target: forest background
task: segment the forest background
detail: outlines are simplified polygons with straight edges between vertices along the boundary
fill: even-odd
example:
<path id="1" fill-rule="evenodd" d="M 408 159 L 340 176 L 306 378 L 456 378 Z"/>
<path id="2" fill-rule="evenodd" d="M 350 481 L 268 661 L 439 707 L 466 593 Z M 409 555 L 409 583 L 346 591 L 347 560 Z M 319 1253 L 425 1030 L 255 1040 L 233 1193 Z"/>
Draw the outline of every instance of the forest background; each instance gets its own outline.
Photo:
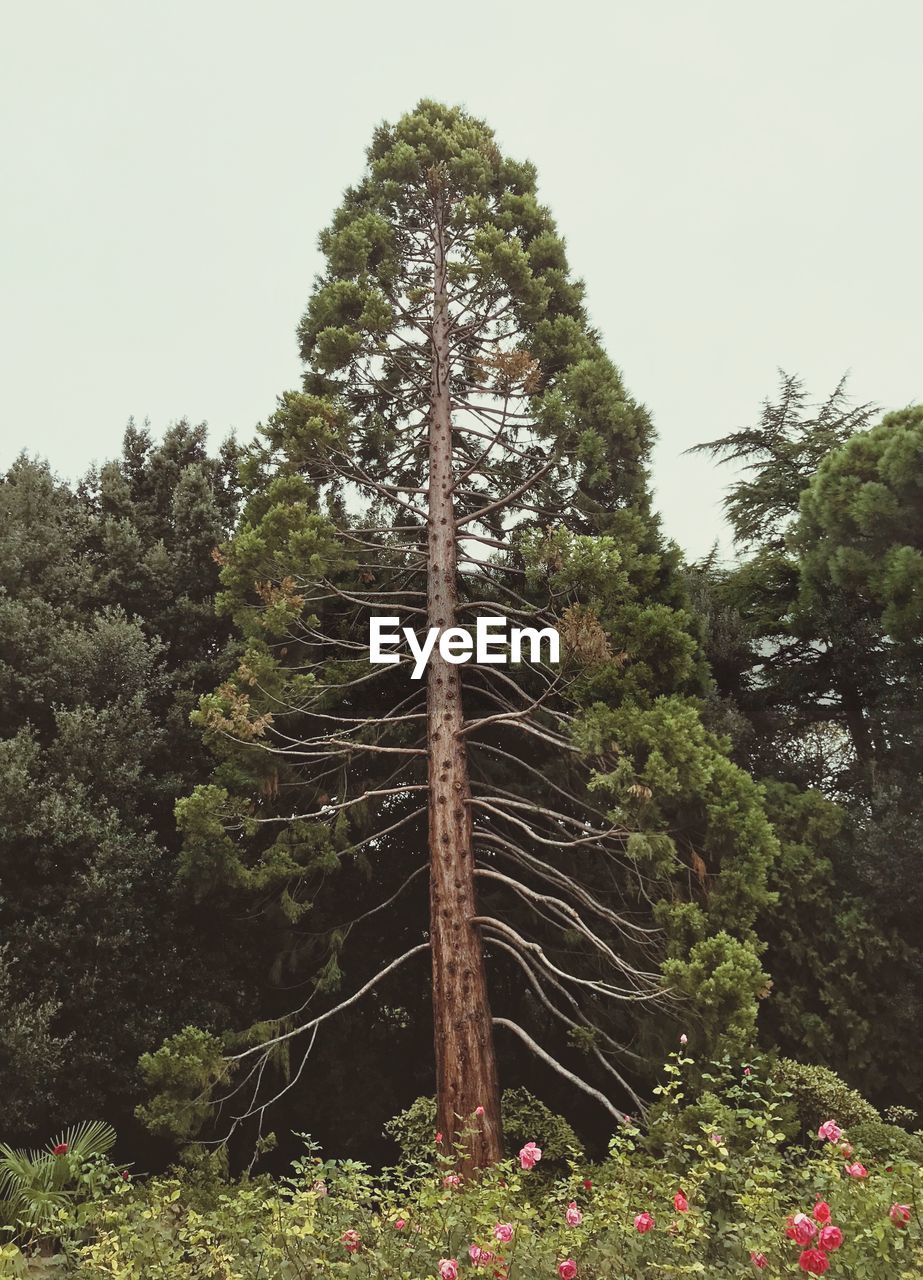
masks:
<path id="1" fill-rule="evenodd" d="M 653 1062 L 683 1028 L 717 1050 L 750 1045 L 833 1069 L 880 1106 L 923 1107 L 919 1044 L 923 419 L 918 408 L 918 326 L 905 301 L 914 296 L 903 145 L 919 112 L 895 67 L 911 44 L 897 30 L 910 11 L 897 5 L 872 47 L 849 7 L 829 40 L 818 9 L 793 47 L 784 12 L 772 36 L 785 46 L 791 84 L 748 96 L 750 115 L 734 132 L 724 111 L 762 33 L 719 29 L 731 11 L 648 30 L 636 15 L 616 17 L 606 48 L 639 47 L 699 91 L 694 119 L 649 104 L 645 128 L 612 133 L 612 102 L 600 67 L 583 110 L 552 102 L 501 134 L 511 154 L 570 153 L 575 122 L 588 120 L 577 169 L 552 176 L 555 211 L 589 289 L 587 309 L 650 412 L 614 377 L 631 429 L 606 444 L 616 487 L 601 503 L 644 524 L 608 530 L 624 543 L 620 568 L 593 588 L 593 604 L 641 676 L 609 699 L 616 721 L 584 731 L 617 735 L 632 776 L 610 778 L 613 806 L 623 785 L 653 792 L 653 811 L 632 814 L 635 857 L 657 876 L 677 857 L 686 888 L 664 895 L 714 918 L 687 922 L 672 976 L 690 1004 L 655 1014 L 625 1040 L 639 1055 L 614 1103 L 629 1110 L 648 1093 Z M 331 914 L 314 930 L 288 867 L 258 847 L 237 866 L 202 860 L 202 824 L 215 816 L 187 802 L 217 780 L 200 698 L 229 687 L 252 644 L 239 602 L 265 579 L 234 572 L 233 546 L 265 517 L 266 475 L 279 461 L 247 450 L 251 421 L 270 423 L 269 445 L 293 458 L 291 422 L 270 422 L 273 395 L 294 380 L 283 356 L 257 361 L 262 381 L 243 391 L 236 373 L 270 342 L 251 277 L 241 282 L 249 305 L 229 308 L 230 282 L 177 269 L 182 295 L 144 281 L 145 245 L 175 240 L 212 272 L 204 241 L 232 236 L 221 206 L 240 203 L 245 172 L 253 242 L 234 240 L 242 274 L 262 272 L 266 301 L 291 326 L 319 264 L 311 249 L 383 108 L 351 108 L 331 125 L 357 139 L 303 138 L 285 161 L 266 153 L 264 129 L 235 115 L 245 98 L 217 67 L 218 100 L 193 90 L 208 6 L 191 16 L 175 105 L 147 92 L 162 72 L 168 30 L 124 32 L 101 5 L 75 30 L 108 72 L 88 93 L 63 24 L 38 60 L 36 33 L 20 141 L 45 140 L 14 204 L 9 303 L 7 471 L 1 488 L 0 873 L 3 1138 L 39 1142 L 64 1123 L 102 1115 L 155 1164 L 213 1116 L 189 1104 L 203 1082 L 168 1081 L 159 1047 L 191 1025 L 206 1033 L 185 1048 L 195 1076 L 247 1029 L 275 1027 L 305 983 L 333 1004 L 373 969 L 382 935 L 331 939 Z M 433 1087 L 428 992 L 420 983 L 347 1011 L 318 1041 L 304 1085 L 280 1098 L 271 1125 L 281 1133 L 309 1130 L 338 1154 L 388 1158 L 383 1122 Z M 522 1084 L 591 1133 L 600 1113 L 518 1043 L 501 1050 L 501 1080 Z M 274 199 L 274 168 L 311 168 L 292 154 L 338 155 L 343 168 L 308 203 Z M 715 438 L 731 461 L 727 535 L 712 515 L 719 479 L 681 449 Z M 747 201 L 719 198 L 718 175 L 740 173 L 756 119 L 765 123 Z M 132 382 L 157 428 L 130 423 L 119 452 L 108 445 Z M 734 811 L 718 837 L 696 806 L 714 785 Z M 739 857 L 748 893 L 715 909 L 726 867 Z M 772 288 L 729 292 L 740 262 L 759 262 Z M 538 34 L 524 33 L 521 60 L 551 71 Z M 564 1036 L 556 1055 L 581 1072 L 588 1048 Z M 704 165 L 712 177 L 706 206 L 682 191 Z M 225 446 L 197 421 L 243 423 Z M 170 155 L 169 181 L 149 184 L 157 148 Z M 819 126 L 807 144 L 791 145 L 805 111 Z M 635 218 L 652 221 L 648 253 L 638 255 Z M 651 458 L 666 535 L 653 514 L 648 477 Z M 55 375 L 48 377 L 48 315 L 55 315 Z M 694 39 L 709 49 L 710 83 L 691 52 Z M 721 937 L 728 951 L 693 954 L 695 942 Z M 813 375 L 809 391 L 793 373 L 769 374 L 776 363 Z M 419 904 L 385 932 L 416 928 Z M 747 315 L 747 352 L 729 338 Z M 670 452 L 653 454 L 652 415 Z M 863 44 L 862 76 L 842 54 Z M 117 290 L 127 262 L 135 304 Z M 400 55 L 405 67 L 426 52 L 426 40 Z M 312 356 L 310 324 L 300 330 L 301 356 Z M 81 165 L 91 153 L 110 188 Z M 681 738 L 689 749 L 674 759 L 663 747 Z M 396 99 L 392 68 L 380 104 Z M 198 330 L 212 329 L 203 366 Z M 668 336 L 649 319 L 670 313 Z M 269 1064 L 281 1083 L 291 1063 Z M 403 87 L 393 117 L 411 105 Z"/>

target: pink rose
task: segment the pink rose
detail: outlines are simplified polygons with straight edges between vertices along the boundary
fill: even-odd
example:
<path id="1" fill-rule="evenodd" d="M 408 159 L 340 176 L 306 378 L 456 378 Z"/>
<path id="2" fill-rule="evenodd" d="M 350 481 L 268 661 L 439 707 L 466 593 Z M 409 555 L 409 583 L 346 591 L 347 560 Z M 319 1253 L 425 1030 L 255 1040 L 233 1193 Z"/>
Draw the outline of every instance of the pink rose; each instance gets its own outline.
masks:
<path id="1" fill-rule="evenodd" d="M 448 1174 L 443 1177 L 442 1182 L 443 1187 L 448 1189 L 457 1188 L 461 1182 L 461 1177 L 457 1174 Z"/>
<path id="2" fill-rule="evenodd" d="M 403 1231 L 407 1224 L 404 1218 L 399 1217 L 395 1221 L 393 1225 L 395 1230 L 399 1231 Z"/>
<path id="3" fill-rule="evenodd" d="M 820 1138 L 833 1143 L 839 1142 L 843 1132 L 833 1119 L 829 1119 L 821 1124 L 818 1129 L 818 1135 Z"/>
<path id="4" fill-rule="evenodd" d="M 847 1141 L 841 1144 L 839 1149 L 841 1154 L 847 1159 L 851 1158 L 854 1152 L 853 1147 Z"/>
<path id="5" fill-rule="evenodd" d="M 536 1163 L 542 1159 L 542 1150 L 536 1145 L 534 1141 L 527 1142 L 519 1153 L 520 1162 L 522 1169 L 527 1170 L 533 1169 Z"/>
<path id="6" fill-rule="evenodd" d="M 574 1259 L 566 1259 L 559 1264 L 557 1269 L 560 1280 L 574 1280 L 577 1275 L 577 1267 Z"/>
<path id="7" fill-rule="evenodd" d="M 709 1137 L 709 1141 L 714 1145 L 719 1147 L 724 1145 L 725 1141 L 724 1137 L 717 1133 L 712 1133 Z"/>
<path id="8" fill-rule="evenodd" d="M 498 1222 L 493 1229 L 493 1234 L 495 1239 L 500 1242 L 507 1243 L 512 1239 L 513 1233 L 513 1228 L 512 1224 Z"/>
<path id="9" fill-rule="evenodd" d="M 896 1203 L 891 1206 L 889 1213 L 889 1217 L 892 1223 L 899 1228 L 903 1228 L 907 1226 L 911 1220 L 912 1215 L 910 1207 L 906 1205 Z"/>
<path id="10" fill-rule="evenodd" d="M 816 1222 L 822 1225 L 828 1224 L 831 1219 L 831 1211 L 829 1205 L 824 1201 L 818 1201 L 815 1205 L 813 1215 Z"/>
<path id="11" fill-rule="evenodd" d="M 655 1221 L 652 1215 L 648 1211 L 643 1211 L 636 1216 L 634 1220 L 635 1229 L 641 1234 L 645 1234 L 654 1227 Z"/>
<path id="12" fill-rule="evenodd" d="M 864 1165 L 858 1162 L 846 1166 L 846 1172 L 851 1177 L 860 1179 L 868 1177 L 868 1172 Z"/>
<path id="13" fill-rule="evenodd" d="M 357 1231 L 353 1229 L 348 1229 L 340 1238 L 341 1244 L 342 1242 L 349 1253 L 356 1253 L 361 1247 L 361 1240 Z"/>
<path id="14" fill-rule="evenodd" d="M 826 1254 L 818 1249 L 811 1248 L 802 1252 L 799 1258 L 799 1269 L 812 1274 L 819 1275 L 825 1274 L 829 1266 L 829 1260 Z"/>
<path id="15" fill-rule="evenodd" d="M 841 1230 L 838 1226 L 830 1224 L 823 1227 L 820 1232 L 818 1240 L 818 1247 L 825 1252 L 832 1252 L 839 1248 L 843 1240 L 843 1234 Z"/>
<path id="16" fill-rule="evenodd" d="M 475 1244 L 471 1244 L 468 1251 L 472 1264 L 476 1267 L 486 1265 L 493 1260 L 493 1255 L 490 1251 L 484 1250 Z"/>
<path id="17" fill-rule="evenodd" d="M 436 1144 L 441 1144 L 443 1141 L 443 1133 L 438 1131 L 435 1134 L 435 1140 Z"/>
<path id="18" fill-rule="evenodd" d="M 483 1117 L 485 1114 L 485 1109 L 482 1105 L 478 1105 L 475 1110 L 475 1115 L 478 1117 Z"/>
<path id="19" fill-rule="evenodd" d="M 681 1189 L 678 1190 L 673 1199 L 674 1210 L 679 1213 L 686 1213 L 689 1207 L 687 1198 Z"/>
<path id="20" fill-rule="evenodd" d="M 457 1280 L 458 1274 L 458 1263 L 456 1259 L 441 1259 L 438 1264 L 438 1270 L 441 1280 Z"/>
<path id="21" fill-rule="evenodd" d="M 751 1263 L 756 1270 L 760 1271 L 764 1269 L 768 1266 L 768 1258 L 761 1252 L 755 1251 L 751 1251 L 749 1256 Z"/>
<path id="22" fill-rule="evenodd" d="M 569 1226 L 579 1226 L 582 1221 L 582 1214 L 575 1201 L 571 1201 L 568 1206 L 565 1212 L 565 1220 Z"/>
<path id="23" fill-rule="evenodd" d="M 679 1042 L 681 1046 L 686 1046 L 688 1042 L 688 1038 L 686 1034 L 682 1033 L 680 1037 Z"/>
<path id="24" fill-rule="evenodd" d="M 808 1244 L 813 1239 L 817 1232 L 817 1227 L 805 1213 L 798 1213 L 791 1218 L 787 1234 L 798 1244 L 803 1246 Z"/>
<path id="25" fill-rule="evenodd" d="M 748 1067 L 744 1067 L 743 1074 L 745 1077 L 749 1077 L 751 1074 L 751 1069 Z"/>

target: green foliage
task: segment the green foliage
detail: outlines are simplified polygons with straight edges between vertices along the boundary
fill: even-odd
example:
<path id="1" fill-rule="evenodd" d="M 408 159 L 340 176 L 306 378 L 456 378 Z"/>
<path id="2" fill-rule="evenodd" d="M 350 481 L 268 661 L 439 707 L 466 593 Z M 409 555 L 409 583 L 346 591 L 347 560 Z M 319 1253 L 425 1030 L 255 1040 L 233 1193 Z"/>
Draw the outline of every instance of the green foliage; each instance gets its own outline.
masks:
<path id="1" fill-rule="evenodd" d="M 685 1049 L 670 1056 L 664 1066 L 664 1081 L 653 1089 L 655 1100 L 645 1118 L 644 1149 L 675 1160 L 682 1159 L 681 1152 L 703 1153 L 710 1146 L 719 1150 L 726 1161 L 731 1151 L 738 1166 L 753 1163 L 778 1167 L 785 1137 L 783 1117 L 787 1096 L 760 1056 L 746 1062 L 728 1056 L 700 1067 Z"/>
<path id="2" fill-rule="evenodd" d="M 888 644 L 918 654 L 923 632 L 923 406 L 918 406 L 886 415 L 878 425 L 851 438 L 843 447 L 825 457 L 802 497 L 800 522 L 792 544 L 802 553 L 801 608 L 811 613 L 833 592 L 840 592 L 858 603 Z"/>
<path id="3" fill-rule="evenodd" d="M 115 1144 L 116 1135 L 111 1126 L 97 1121 L 71 1126 L 52 1140 L 45 1151 L 24 1151 L 0 1143 L 0 1213 L 6 1225 L 24 1242 L 47 1235 L 64 1210 L 72 1211 L 78 1202 L 93 1199 L 110 1190 L 113 1184 L 113 1170 L 105 1158 Z"/>
<path id="4" fill-rule="evenodd" d="M 235 1183 L 178 1170 L 176 1176 L 118 1183 L 75 1216 L 73 1209 L 59 1212 L 60 1253 L 54 1260 L 56 1274 L 76 1280 L 173 1280 L 180 1276 L 235 1280 L 304 1280 L 308 1276 L 400 1276 L 408 1280 L 432 1280 L 444 1260 L 455 1260 L 459 1275 L 555 1276 L 561 1263 L 571 1260 L 581 1280 L 622 1280 L 626 1277 L 737 1277 L 750 1273 L 752 1253 L 765 1254 L 768 1276 L 797 1276 L 804 1247 L 786 1235 L 795 1214 L 808 1215 L 816 1249 L 827 1213 L 843 1237 L 826 1243 L 831 1273 L 871 1280 L 911 1279 L 923 1268 L 923 1228 L 918 1211 L 923 1183 L 919 1154 L 905 1144 L 882 1149 L 860 1143 L 860 1125 L 845 1133 L 866 1176 L 849 1177 L 838 1144 L 813 1140 L 809 1149 L 787 1150 L 780 1122 L 781 1096 L 758 1059 L 745 1070 L 730 1060 L 700 1067 L 685 1053 L 670 1056 L 647 1133 L 629 1123 L 611 1140 L 607 1157 L 594 1166 L 574 1158 L 556 1171 L 524 1170 L 514 1157 L 465 1180 L 447 1179 L 442 1165 L 414 1160 L 376 1175 L 362 1162 L 323 1160 L 311 1141 L 286 1178 L 247 1177 Z M 686 1090 L 694 1074 L 707 1086 L 694 1101 Z M 428 1108 L 415 1106 L 418 1120 Z"/>
<path id="5" fill-rule="evenodd" d="M 519 1087 L 502 1091 L 501 1109 L 506 1145 L 511 1156 L 528 1141 L 536 1141 L 543 1151 L 543 1160 L 553 1163 L 565 1161 L 581 1153 L 582 1145 L 575 1131 L 565 1118 L 555 1113 L 527 1089 Z M 434 1097 L 420 1096 L 407 1108 L 385 1124 L 383 1131 L 397 1143 L 404 1160 L 434 1162 L 439 1154 L 439 1146 L 433 1141 L 436 1130 L 436 1105 Z"/>
<path id="6" fill-rule="evenodd" d="M 222 1043 L 216 1036 L 194 1027 L 188 1026 L 168 1039 L 156 1052 L 143 1054 L 138 1065 L 150 1100 L 136 1108 L 138 1116 L 150 1131 L 182 1141 L 195 1136 L 210 1112 L 212 1087 L 226 1075 Z"/>
<path id="7" fill-rule="evenodd" d="M 879 1122 L 881 1118 L 876 1108 L 827 1067 L 803 1064 L 788 1058 L 780 1058 L 774 1069 L 774 1078 L 777 1085 L 789 1095 L 799 1131 L 813 1133 L 829 1118 L 835 1118 L 840 1125 L 848 1127 L 859 1124 Z"/>
<path id="8" fill-rule="evenodd" d="M 230 628 L 212 609 L 219 568 L 211 555 L 236 514 L 235 448 L 226 445 L 216 459 L 205 449 L 205 429 L 180 422 L 155 446 L 147 430 L 128 426 L 121 456 L 72 488 L 56 479 L 47 466 L 21 457 L 0 480 L 0 927 L 6 946 L 0 964 L 0 1082 L 4 1098 L 4 1137 L 23 1142 L 77 1114 L 102 1113 L 130 1125 L 138 1055 L 188 1020 L 223 1022 L 245 1000 L 247 963 L 239 948 L 226 949 L 228 925 L 218 933 L 175 889 L 173 870 L 177 842 L 172 810 L 176 796 L 199 780 L 206 751 L 187 717 L 200 693 L 217 683 Z"/>
<path id="9" fill-rule="evenodd" d="M 780 372 L 780 389 L 776 401 L 765 400 L 758 423 L 722 438 L 695 446 L 692 452 L 706 452 L 724 462 L 741 463 L 744 474 L 730 486 L 724 506 L 738 542 L 746 545 L 779 547 L 798 510 L 801 496 L 824 460 L 843 445 L 856 432 L 868 428 L 874 410 L 872 405 L 851 405 L 847 396 L 844 378 L 822 405 L 811 406 L 801 378 Z"/>
<path id="10" fill-rule="evenodd" d="M 877 1162 L 886 1163 L 892 1157 L 923 1165 L 923 1136 L 919 1133 L 909 1133 L 902 1127 L 896 1124 L 870 1119 L 859 1121 L 849 1128 L 849 1141 L 859 1150 L 873 1158 Z"/>
<path id="11" fill-rule="evenodd" d="M 434 1096 L 419 1096 L 409 1106 L 387 1121 L 384 1126 L 384 1133 L 394 1140 L 404 1160 L 435 1160 L 437 1154 L 435 1140 L 437 1117 L 436 1101 Z"/>
<path id="12" fill-rule="evenodd" d="M 723 931 L 697 941 L 684 953 L 667 959 L 663 965 L 664 978 L 671 988 L 684 997 L 709 1050 L 742 1054 L 752 1043 L 758 1000 L 767 994 L 768 976 L 763 972 L 755 946 Z M 660 916 L 670 922 L 671 915 L 665 910 Z"/>
<path id="13" fill-rule="evenodd" d="M 501 1104 L 505 1141 L 512 1155 L 529 1141 L 534 1141 L 542 1148 L 543 1160 L 555 1163 L 582 1158 L 582 1144 L 573 1128 L 564 1117 L 555 1113 L 524 1087 L 503 1090 Z"/>
<path id="14" fill-rule="evenodd" d="M 32 993 L 23 992 L 14 977 L 16 960 L 11 957 L 9 943 L 0 947 L 0 1008 L 3 1014 L 0 1024 L 0 1078 L 4 1083 L 4 1120 L 8 1132 L 26 1132 L 37 1126 L 53 1101 L 55 1083 L 67 1059 L 67 1039 L 54 1034 L 53 1023 L 59 1007 L 54 1001 L 37 999 Z"/>
<path id="15" fill-rule="evenodd" d="M 887 1082 L 893 1096 L 913 1087 L 913 1064 L 906 1063 L 905 1045 L 913 1033 L 914 1010 L 901 995 L 914 958 L 897 933 L 875 921 L 869 901 L 844 861 L 851 838 L 849 813 L 815 791 L 801 791 L 789 783 L 770 782 L 766 786 L 767 808 L 779 840 L 780 854 L 770 874 L 776 900 L 762 912 L 757 930 L 768 939 L 766 965 L 774 980 L 773 996 L 764 1009 L 762 1027 L 765 1043 L 797 1051 L 814 1061 L 837 1068 L 839 1073 L 867 1089 L 881 1086 L 883 1054 L 888 1054 Z"/>
<path id="16" fill-rule="evenodd" d="M 690 579 L 717 686 L 708 706 L 708 722 L 732 735 L 735 758 L 766 785 L 767 811 L 781 843 L 768 883 L 775 896 L 761 911 L 756 930 L 768 943 L 765 960 L 775 985 L 761 1025 L 765 1043 L 827 1064 L 884 1105 L 908 1101 L 918 1109 L 923 1092 L 923 1059 L 907 1047 L 916 1042 L 921 1015 L 923 880 L 919 867 L 923 704 L 923 616 L 920 611 L 923 552 L 923 410 L 918 406 L 887 415 L 875 425 L 871 407 L 849 405 L 842 383 L 822 406 L 810 407 L 799 380 L 784 376 L 778 401 L 765 406 L 759 423 L 703 448 L 745 464 L 729 491 L 728 508 L 739 541 L 751 556 L 729 571 L 707 562 Z"/>

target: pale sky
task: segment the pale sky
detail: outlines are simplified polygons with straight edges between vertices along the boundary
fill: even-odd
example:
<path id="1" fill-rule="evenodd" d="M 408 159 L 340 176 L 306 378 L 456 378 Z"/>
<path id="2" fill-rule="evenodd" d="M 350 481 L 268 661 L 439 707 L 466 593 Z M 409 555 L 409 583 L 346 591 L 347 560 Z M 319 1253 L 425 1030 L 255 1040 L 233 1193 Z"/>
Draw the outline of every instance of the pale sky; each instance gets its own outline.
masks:
<path id="1" fill-rule="evenodd" d="M 373 126 L 407 111 L 423 96 L 461 104 L 491 122 L 503 150 L 537 164 L 541 191 L 567 241 L 571 265 L 587 281 L 589 310 L 631 392 L 651 408 L 660 435 L 653 476 L 666 530 L 695 556 L 724 534 L 719 502 L 727 477 L 705 460 L 682 457 L 686 447 L 753 421 L 779 367 L 801 373 L 819 398 L 849 369 L 853 396 L 891 408 L 923 399 L 921 205 L 923 5 L 919 0 L 698 0 L 431 4 L 413 0 L 324 4 L 293 0 L 162 0 L 145 6 L 118 0 L 1 1 L 0 112 L 5 193 L 0 206 L 0 467 L 25 447 L 69 477 L 116 453 L 127 418 L 149 419 L 156 433 L 182 415 L 245 439 L 299 375 L 294 330 L 321 262 L 315 241 L 347 186 L 360 176 Z"/>

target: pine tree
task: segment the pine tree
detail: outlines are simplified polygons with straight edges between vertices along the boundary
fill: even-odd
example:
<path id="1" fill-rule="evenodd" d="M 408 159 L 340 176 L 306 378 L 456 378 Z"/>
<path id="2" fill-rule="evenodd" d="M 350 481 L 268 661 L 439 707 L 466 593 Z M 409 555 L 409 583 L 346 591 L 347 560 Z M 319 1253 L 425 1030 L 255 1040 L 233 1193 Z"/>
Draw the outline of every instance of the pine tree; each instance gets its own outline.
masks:
<path id="1" fill-rule="evenodd" d="M 227 1058 L 245 1102 L 234 1123 L 265 1116 L 264 1067 L 299 1038 L 306 1048 L 276 1098 L 299 1081 L 321 1023 L 405 966 L 430 955 L 439 1127 L 449 1145 L 467 1128 L 465 1167 L 482 1165 L 501 1154 L 496 1028 L 618 1119 L 641 1102 L 643 1011 L 681 994 L 700 988 L 703 1019 L 738 1043 L 752 1030 L 754 998 L 764 985 L 752 927 L 774 846 L 754 789 L 696 718 L 705 678 L 689 616 L 682 611 L 674 553 L 663 548 L 647 494 L 648 414 L 630 398 L 585 317 L 581 286 L 569 277 L 562 241 L 536 195 L 534 169 L 502 157 L 489 128 L 461 111 L 429 102 L 374 135 L 366 177 L 347 196 L 320 242 L 327 261 L 298 332 L 306 370 L 302 390 L 284 394 L 250 462 L 251 497 L 223 567 L 224 601 L 249 641 L 239 673 L 203 704 L 200 719 L 223 759 L 214 780 L 178 806 L 186 838 L 186 881 L 198 894 L 236 892 L 256 900 L 281 939 L 278 976 L 315 973 L 313 990 L 299 1011 L 280 1010 Z M 538 650 L 514 666 L 451 662 L 434 649 L 422 683 L 405 654 L 392 665 L 369 665 L 369 614 L 387 614 L 419 632 L 469 625 L 479 616 L 560 631 L 565 649 L 559 666 Z M 341 984 L 345 937 L 361 928 L 373 933 L 350 997 L 311 1017 L 303 1009 Z M 552 1054 L 523 1023 L 528 1018 L 564 1041 Z M 505 1010 L 497 1014 L 488 995 L 486 957 Z"/>

